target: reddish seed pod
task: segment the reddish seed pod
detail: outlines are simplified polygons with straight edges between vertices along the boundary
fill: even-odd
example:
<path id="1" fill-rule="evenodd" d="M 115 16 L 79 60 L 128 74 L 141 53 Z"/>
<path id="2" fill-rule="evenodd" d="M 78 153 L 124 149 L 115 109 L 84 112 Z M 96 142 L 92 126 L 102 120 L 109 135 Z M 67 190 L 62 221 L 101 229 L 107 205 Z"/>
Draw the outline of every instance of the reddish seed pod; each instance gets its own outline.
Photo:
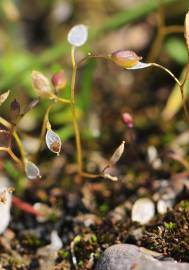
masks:
<path id="1" fill-rule="evenodd" d="M 126 112 L 122 114 L 122 118 L 123 122 L 127 125 L 128 128 L 133 128 L 134 124 L 134 121 L 132 115 Z"/>
<path id="2" fill-rule="evenodd" d="M 51 81 L 56 91 L 59 90 L 64 89 L 66 85 L 67 81 L 66 82 L 65 74 L 64 70 L 62 70 L 58 72 L 53 75 Z"/>
<path id="3" fill-rule="evenodd" d="M 130 68 L 134 66 L 139 63 L 139 62 L 142 58 L 143 57 L 139 57 L 134 51 L 128 50 L 120 50 L 113 52 L 110 57 L 113 62 L 119 66 L 123 67 L 124 68 Z"/>

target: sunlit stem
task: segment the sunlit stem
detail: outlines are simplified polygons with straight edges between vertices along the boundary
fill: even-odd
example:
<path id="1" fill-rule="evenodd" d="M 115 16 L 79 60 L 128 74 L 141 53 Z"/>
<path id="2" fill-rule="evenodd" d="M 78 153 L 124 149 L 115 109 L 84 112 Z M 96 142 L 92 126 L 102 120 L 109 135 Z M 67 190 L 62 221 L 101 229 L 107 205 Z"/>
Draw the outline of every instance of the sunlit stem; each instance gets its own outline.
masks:
<path id="1" fill-rule="evenodd" d="M 97 55 L 93 54 L 90 52 L 88 52 L 87 56 L 80 60 L 79 64 L 78 62 L 78 66 L 79 66 L 86 61 L 90 59 L 97 59 L 95 58 L 101 59 L 110 60 L 110 56 L 108 55 Z"/>
<path id="2" fill-rule="evenodd" d="M 4 147 L 0 147 L 0 151 L 2 151 L 7 152 L 14 161 L 20 165 L 22 165 L 22 164 L 21 160 L 17 157 L 11 149 L 11 148 Z"/>
<path id="3" fill-rule="evenodd" d="M 53 94 L 51 94 L 50 99 L 54 100 L 54 101 L 63 103 L 68 104 L 72 103 L 71 102 L 71 101 L 67 99 L 61 98 Z"/>
<path id="4" fill-rule="evenodd" d="M 41 147 L 42 147 L 45 134 L 46 133 L 47 125 L 50 124 L 49 119 L 49 114 L 51 109 L 54 104 L 55 103 L 53 103 L 49 105 L 46 111 L 43 121 L 42 128 L 40 136 L 40 145 L 39 149 L 41 149 Z"/>
<path id="5" fill-rule="evenodd" d="M 95 174 L 84 172 L 82 172 L 81 175 L 86 178 L 96 179 L 97 178 L 101 177 L 101 174 Z"/>
<path id="6" fill-rule="evenodd" d="M 26 154 L 25 156 L 25 152 L 23 146 L 23 145 L 17 133 L 14 129 L 12 125 L 5 119 L 1 117 L 0 118 L 0 123 L 4 126 L 10 130 L 13 130 L 13 136 L 15 139 L 17 143 L 20 153 L 22 157 L 23 163 L 25 159 Z M 16 161 L 17 163 L 22 164 L 21 160 L 16 156 L 10 147 L 9 148 L 3 147 L 1 147 L 0 150 L 5 151 L 12 157 L 12 159 Z"/>
<path id="7" fill-rule="evenodd" d="M 151 66 L 154 66 L 159 68 L 163 70 L 169 74 L 175 81 L 178 85 L 181 93 L 182 101 L 183 106 L 185 114 L 188 119 L 189 115 L 185 101 L 184 92 L 183 87 L 184 89 L 184 85 L 186 79 L 184 81 L 184 82 L 181 82 L 170 70 L 163 66 L 159 64 L 155 63 L 151 63 Z M 187 77 L 188 73 L 187 75 L 187 72 L 185 78 Z"/>
<path id="8" fill-rule="evenodd" d="M 175 81 L 180 87 L 181 83 L 177 78 L 170 70 L 163 66 L 159 64 L 155 63 L 151 63 L 151 66 L 154 66 L 159 68 L 163 70 L 169 74 Z"/>
<path id="9" fill-rule="evenodd" d="M 20 152 L 22 159 L 22 160 L 24 164 L 27 159 L 26 152 L 25 151 L 22 143 L 20 137 L 19 137 L 17 132 L 15 131 L 14 130 L 13 135 L 14 137 Z"/>
<path id="10" fill-rule="evenodd" d="M 77 159 L 78 169 L 79 175 L 82 175 L 82 170 L 83 166 L 82 161 L 82 155 L 81 142 L 80 133 L 77 121 L 76 107 L 75 104 L 75 86 L 76 80 L 77 66 L 75 60 L 75 54 L 74 56 L 75 47 L 72 47 L 71 50 L 72 71 L 71 86 L 71 109 L 73 120 L 73 124 L 75 135 L 76 145 L 77 155 Z"/>
<path id="11" fill-rule="evenodd" d="M 5 119 L 1 117 L 0 118 L 0 122 L 1 124 L 9 129 L 13 126 Z"/>

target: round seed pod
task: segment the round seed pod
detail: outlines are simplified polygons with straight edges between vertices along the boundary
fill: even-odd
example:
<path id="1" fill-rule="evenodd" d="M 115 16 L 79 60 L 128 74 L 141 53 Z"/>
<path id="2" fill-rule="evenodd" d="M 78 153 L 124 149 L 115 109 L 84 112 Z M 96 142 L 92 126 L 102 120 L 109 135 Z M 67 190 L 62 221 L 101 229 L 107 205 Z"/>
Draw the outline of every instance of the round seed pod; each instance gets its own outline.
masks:
<path id="1" fill-rule="evenodd" d="M 128 50 L 120 50 L 113 52 L 110 57 L 110 58 L 113 62 L 119 66 L 123 67 L 124 68 L 130 68 L 138 64 L 142 57 L 139 57 L 134 51 Z"/>
<path id="2" fill-rule="evenodd" d="M 60 90 L 65 88 L 67 82 L 65 77 L 65 73 L 64 70 L 62 70 L 56 73 L 52 76 L 51 81 L 56 91 Z"/>
<path id="3" fill-rule="evenodd" d="M 78 25 L 76 25 L 70 29 L 70 30 L 67 37 L 69 43 L 74 46 L 79 47 L 83 45 L 84 45 L 87 40 L 88 36 L 88 29 L 86 25 L 80 24 Z"/>

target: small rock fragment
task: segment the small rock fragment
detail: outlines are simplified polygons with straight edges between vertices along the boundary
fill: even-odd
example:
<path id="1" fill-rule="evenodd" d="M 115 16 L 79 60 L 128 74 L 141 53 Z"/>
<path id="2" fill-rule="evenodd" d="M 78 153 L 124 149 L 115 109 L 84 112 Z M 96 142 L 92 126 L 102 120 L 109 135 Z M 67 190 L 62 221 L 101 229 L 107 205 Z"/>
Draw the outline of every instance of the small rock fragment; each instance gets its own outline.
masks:
<path id="1" fill-rule="evenodd" d="M 162 269 L 171 270 L 188 270 L 189 268 L 189 264 L 187 263 L 178 263 L 174 261 L 162 261 L 158 260 L 152 256 L 151 257 L 151 252 L 147 253 L 148 252 L 143 252 L 142 249 L 134 245 L 126 244 L 118 244 L 112 246 L 105 250 L 105 251 L 98 262 L 95 268 L 95 270 L 153 270 L 164 270 Z"/>
<path id="2" fill-rule="evenodd" d="M 137 222 L 141 224 L 146 224 L 154 217 L 155 211 L 155 206 L 153 202 L 148 198 L 140 198 L 142 199 L 138 199 L 134 204 L 132 210 L 132 217 L 131 217 L 133 222 Z"/>
<path id="3" fill-rule="evenodd" d="M 12 197 L 11 193 L 7 190 L 9 189 L 5 187 L 6 188 L 0 188 L 0 199 L 1 197 L 0 204 L 0 234 L 4 232 L 6 229 L 10 221 L 10 212 Z"/>
<path id="4" fill-rule="evenodd" d="M 173 205 L 173 201 L 169 200 L 165 200 L 161 199 L 157 202 L 157 210 L 159 214 L 165 214 L 170 207 L 171 209 Z"/>

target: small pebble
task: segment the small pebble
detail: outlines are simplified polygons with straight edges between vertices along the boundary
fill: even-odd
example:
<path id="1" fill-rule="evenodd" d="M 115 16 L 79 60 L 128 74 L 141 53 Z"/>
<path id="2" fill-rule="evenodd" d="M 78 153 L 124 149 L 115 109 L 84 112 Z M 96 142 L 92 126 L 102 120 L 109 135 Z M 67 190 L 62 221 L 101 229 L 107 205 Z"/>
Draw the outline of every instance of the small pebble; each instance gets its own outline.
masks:
<path id="1" fill-rule="evenodd" d="M 148 198 L 140 198 L 142 199 L 138 199 L 134 204 L 132 208 L 132 215 L 131 217 L 133 222 L 137 222 L 141 224 L 146 224 L 154 217 L 155 211 L 155 206 L 153 202 Z"/>
<path id="2" fill-rule="evenodd" d="M 173 205 L 173 201 L 169 200 L 165 200 L 161 199 L 157 202 L 157 210 L 159 214 L 163 214 L 167 213 L 167 211 L 170 207 L 171 209 Z"/>

